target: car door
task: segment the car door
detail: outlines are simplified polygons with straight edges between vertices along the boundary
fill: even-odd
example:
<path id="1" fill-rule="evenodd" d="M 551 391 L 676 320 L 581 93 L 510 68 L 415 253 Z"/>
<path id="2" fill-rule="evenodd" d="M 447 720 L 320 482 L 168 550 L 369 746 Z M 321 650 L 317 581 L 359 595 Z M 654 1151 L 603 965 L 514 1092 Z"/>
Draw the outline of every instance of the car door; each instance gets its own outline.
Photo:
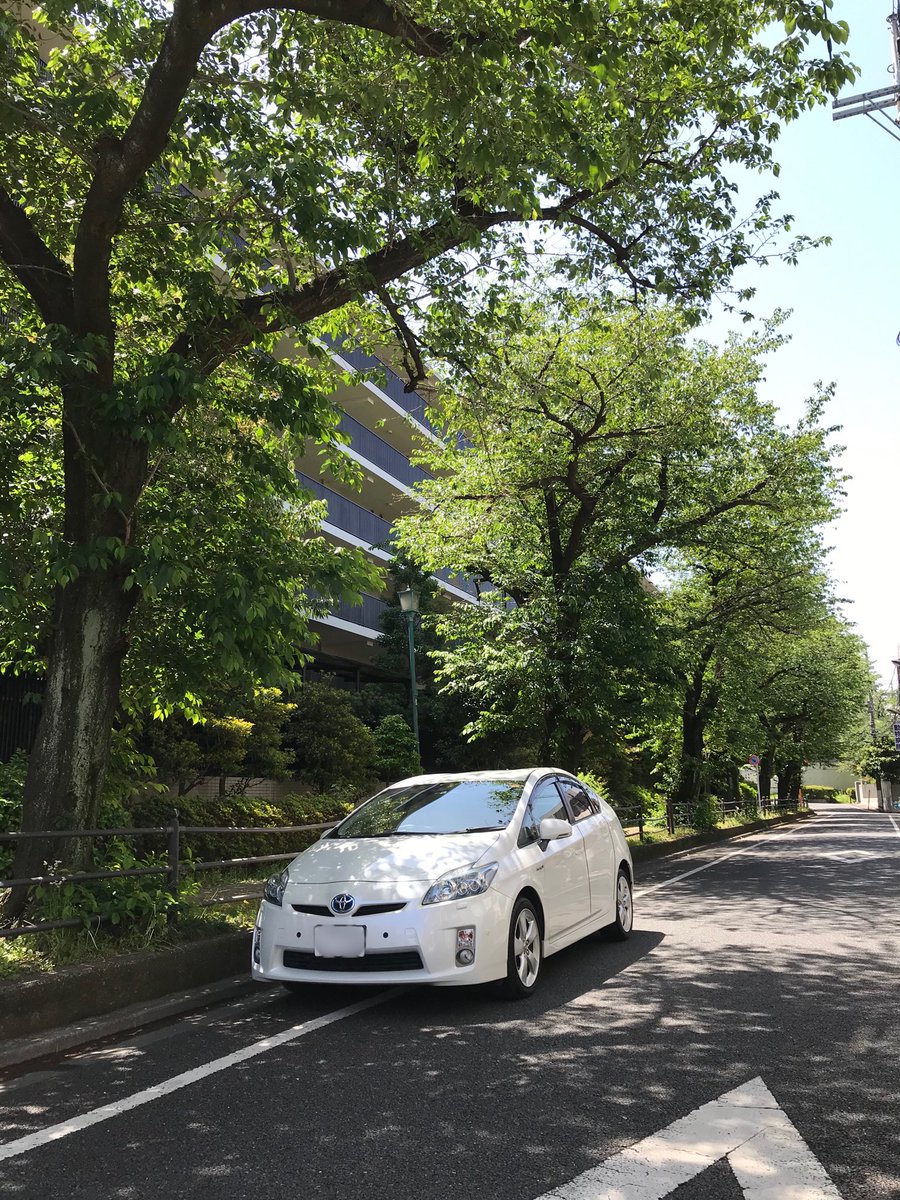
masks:
<path id="1" fill-rule="evenodd" d="M 591 911 L 595 915 L 613 917 L 615 856 L 609 825 L 603 814 L 599 803 L 579 781 L 562 776 L 556 782 L 567 805 L 573 825 L 582 835 L 588 869 Z"/>
<path id="2" fill-rule="evenodd" d="M 551 817 L 572 823 L 560 793 L 550 778 L 538 783 L 530 797 L 521 828 L 519 842 L 530 860 L 529 867 L 536 877 L 544 909 L 546 939 L 553 941 L 590 916 L 590 889 L 584 843 L 580 831 L 573 825 L 570 836 L 544 843 L 537 841 L 537 832 L 541 819 Z"/>

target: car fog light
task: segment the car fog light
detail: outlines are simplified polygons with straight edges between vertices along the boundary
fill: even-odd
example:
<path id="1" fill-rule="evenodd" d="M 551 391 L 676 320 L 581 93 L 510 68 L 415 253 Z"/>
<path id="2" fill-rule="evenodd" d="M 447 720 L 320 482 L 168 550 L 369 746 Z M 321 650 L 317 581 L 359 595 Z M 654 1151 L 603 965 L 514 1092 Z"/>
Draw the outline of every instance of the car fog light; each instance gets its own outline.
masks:
<path id="1" fill-rule="evenodd" d="M 464 927 L 457 930 L 456 949 L 456 962 L 458 966 L 469 966 L 475 959 L 475 927 Z"/>
<path id="2" fill-rule="evenodd" d="M 260 945 L 261 939 L 261 931 L 258 925 L 254 930 L 252 952 L 253 963 L 258 966 L 261 964 L 261 949 Z"/>

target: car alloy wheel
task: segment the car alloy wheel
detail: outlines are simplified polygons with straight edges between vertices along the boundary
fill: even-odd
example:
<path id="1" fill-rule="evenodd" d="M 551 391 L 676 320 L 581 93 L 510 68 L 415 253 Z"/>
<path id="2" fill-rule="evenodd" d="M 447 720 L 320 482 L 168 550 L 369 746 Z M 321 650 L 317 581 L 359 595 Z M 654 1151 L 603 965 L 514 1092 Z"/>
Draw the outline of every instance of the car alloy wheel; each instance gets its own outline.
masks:
<path id="1" fill-rule="evenodd" d="M 631 881 L 626 871 L 623 867 L 618 870 L 615 895 L 615 920 L 602 931 L 604 938 L 611 940 L 622 941 L 628 939 L 631 933 L 633 924 L 633 895 Z"/>
<path id="2" fill-rule="evenodd" d="M 542 960 L 542 939 L 540 923 L 531 901 L 523 898 L 516 902 L 511 918 L 509 938 L 508 969 L 503 989 L 508 998 L 521 998 L 532 993 L 538 981 Z"/>

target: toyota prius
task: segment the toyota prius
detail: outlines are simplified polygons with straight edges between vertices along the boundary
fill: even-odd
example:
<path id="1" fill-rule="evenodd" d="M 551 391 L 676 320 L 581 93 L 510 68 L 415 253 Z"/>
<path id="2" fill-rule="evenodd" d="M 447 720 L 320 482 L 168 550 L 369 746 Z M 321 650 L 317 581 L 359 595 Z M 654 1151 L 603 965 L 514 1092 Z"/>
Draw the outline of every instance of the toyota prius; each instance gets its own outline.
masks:
<path id="1" fill-rule="evenodd" d="M 624 833 L 610 804 L 574 776 L 552 767 L 531 770 L 422 775 L 392 785 L 361 805 L 266 883 L 253 936 L 252 969 L 254 979 L 297 990 L 318 982 L 384 984 L 401 982 L 461 985 L 499 981 L 511 998 L 529 995 L 538 984 L 544 959 L 575 941 L 602 930 L 614 938 L 627 938 L 632 928 L 632 860 Z"/>

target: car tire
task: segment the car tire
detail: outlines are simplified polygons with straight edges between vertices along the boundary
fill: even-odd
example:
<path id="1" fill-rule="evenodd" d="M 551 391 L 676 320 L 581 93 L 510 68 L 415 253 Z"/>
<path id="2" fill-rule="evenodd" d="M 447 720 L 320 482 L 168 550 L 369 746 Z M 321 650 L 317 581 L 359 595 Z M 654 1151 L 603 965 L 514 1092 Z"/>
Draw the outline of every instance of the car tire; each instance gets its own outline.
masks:
<path id="1" fill-rule="evenodd" d="M 535 905 L 529 898 L 521 897 L 514 906 L 511 917 L 508 941 L 507 975 L 501 986 L 501 992 L 507 999 L 514 1000 L 525 998 L 533 993 L 539 980 L 543 958 L 541 928 Z"/>
<path id="2" fill-rule="evenodd" d="M 615 941 L 624 941 L 630 937 L 633 925 L 633 891 L 630 879 L 626 870 L 620 867 L 617 877 L 615 897 L 615 921 L 604 928 L 602 932 L 605 939 Z"/>

